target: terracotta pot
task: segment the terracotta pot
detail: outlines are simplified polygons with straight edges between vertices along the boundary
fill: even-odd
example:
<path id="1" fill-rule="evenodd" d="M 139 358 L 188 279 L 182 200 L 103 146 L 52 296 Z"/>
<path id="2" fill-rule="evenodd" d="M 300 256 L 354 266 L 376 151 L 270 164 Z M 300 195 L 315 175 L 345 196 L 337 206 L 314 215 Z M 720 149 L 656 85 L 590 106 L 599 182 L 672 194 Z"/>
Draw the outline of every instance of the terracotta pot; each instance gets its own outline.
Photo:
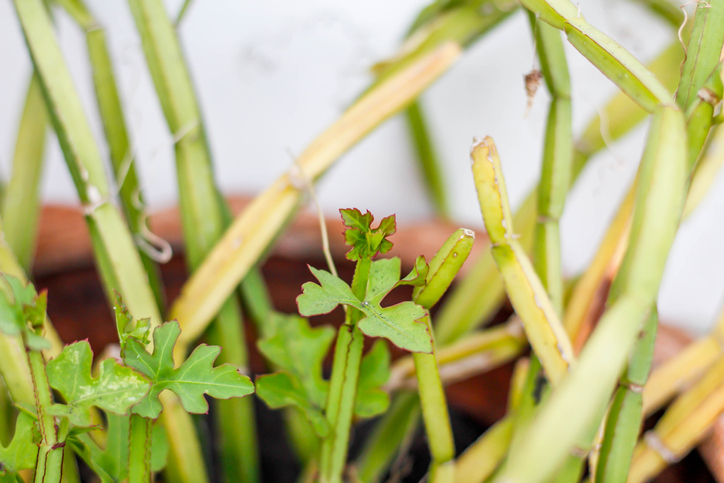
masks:
<path id="1" fill-rule="evenodd" d="M 91 243 L 82 213 L 78 207 L 45 206 L 41 216 L 37 255 L 33 272 L 36 285 L 49 291 L 48 313 L 64 341 L 88 339 L 97 355 L 108 345 L 116 341 L 114 322 L 93 264 Z M 313 279 L 306 263 L 326 268 L 321 249 L 321 238 L 317 218 L 308 213 L 302 213 L 279 240 L 262 268 L 276 309 L 288 313 L 296 312 L 295 300 L 303 283 Z M 447 388 L 459 448 L 469 444 L 485 429 L 504 414 L 512 366 L 508 365 L 452 385 Z M 436 221 L 412 225 L 401 224 L 393 238 L 395 245 L 390 255 L 401 257 L 404 267 L 411 268 L 416 257 L 422 253 L 428 260 L 457 227 Z M 151 215 L 150 222 L 152 231 L 169 242 L 176 252 L 172 260 L 161 267 L 169 301 L 174 300 L 188 275 L 181 252 L 180 216 L 177 210 L 171 209 Z M 657 477 L 657 482 L 704 482 L 715 481 L 695 452 Z M 658 335 L 654 365 L 678 352 L 691 339 L 680 331 L 662 325 Z M 353 267 L 342 255 L 347 251 L 341 236 L 334 236 L 344 231 L 340 219 L 327 219 L 331 248 L 342 278 L 351 279 Z M 711 468 L 720 475 L 724 475 L 724 419 L 704 445 L 704 454 Z M 251 361 L 250 370 L 254 373 L 265 372 L 264 364 L 254 345 L 250 344 Z M 314 319 L 312 323 L 340 323 L 341 312 Z M 247 198 L 235 197 L 229 200 L 234 212 L 240 211 L 248 202 Z M 479 236 L 470 260 L 479 255 L 484 236 Z M 416 449 L 424 458 L 428 454 L 422 440 Z M 510 312 L 509 306 L 499 315 L 502 321 Z M 254 340 L 253 328 L 247 327 L 249 340 Z M 398 298 L 410 296 L 400 292 Z M 394 356 L 402 355 L 399 351 L 393 351 Z M 724 483 L 724 476 L 717 480 Z M 418 464 L 423 470 L 426 464 Z M 473 265 L 468 261 L 467 268 Z"/>

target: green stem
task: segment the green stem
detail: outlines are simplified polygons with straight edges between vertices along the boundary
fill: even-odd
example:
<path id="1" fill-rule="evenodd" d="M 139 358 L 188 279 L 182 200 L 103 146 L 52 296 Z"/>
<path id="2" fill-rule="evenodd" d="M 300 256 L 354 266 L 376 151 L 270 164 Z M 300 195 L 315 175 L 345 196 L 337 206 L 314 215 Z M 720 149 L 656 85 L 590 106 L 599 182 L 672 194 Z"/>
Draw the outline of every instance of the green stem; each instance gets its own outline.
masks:
<path id="1" fill-rule="evenodd" d="M 558 385 L 575 361 L 572 345 L 542 283 L 533 268 L 527 255 L 514 236 L 514 229 L 506 189 L 499 157 L 494 142 L 489 136 L 483 140 L 475 143 L 471 150 L 472 170 L 480 206 L 487 232 L 492 244 L 491 251 L 505 285 L 506 291 L 516 312 L 520 318 L 529 341 L 533 350 L 540 359 L 548 379 L 554 387 Z"/>
<path id="2" fill-rule="evenodd" d="M 563 280 L 561 262 L 561 247 L 559 222 L 563 212 L 570 182 L 573 163 L 573 147 L 571 89 L 568 67 L 561 35 L 558 31 L 529 13 L 529 19 L 536 38 L 537 53 L 548 90 L 552 96 L 546 128 L 541 177 L 538 189 L 538 215 L 534 232 L 533 259 L 534 267 L 558 315 L 563 316 Z M 534 353 L 531 357 L 527 384 L 523 392 L 521 407 L 516 411 L 515 420 L 514 441 L 521 436 L 521 432 L 531 421 L 541 400 L 540 387 L 540 362 Z M 574 483 L 579 481 L 586 459 L 578 455 L 569 455 L 551 483 Z"/>
<path id="3" fill-rule="evenodd" d="M 14 412 L 12 408 L 12 402 L 8 390 L 2 377 L 0 377 L 0 445 L 7 446 L 11 439 L 13 433 L 12 430 L 12 425 L 11 421 L 14 416 Z"/>
<path id="4" fill-rule="evenodd" d="M 224 204 L 215 184 L 210 152 L 197 99 L 176 31 L 161 0 L 128 0 L 142 40 L 143 49 L 168 127 L 175 140 L 176 171 L 187 262 L 191 272 L 195 271 L 221 237 L 231 217 L 226 214 Z M 256 482 L 260 479 L 255 434 L 252 429 L 255 423 L 252 398 L 219 402 L 219 415 L 232 416 L 244 430 L 240 432 L 220 419 L 216 421 L 218 429 L 222 435 L 226 477 L 229 481 Z M 209 343 L 225 346 L 227 360 L 242 367 L 248 364 L 238 300 L 233 295 L 226 300 L 214 322 L 218 329 L 210 334 Z M 193 480 L 201 476 L 188 475 Z M 181 337 L 185 341 L 186 331 Z"/>
<path id="5" fill-rule="evenodd" d="M 246 313 L 256 326 L 259 339 L 271 337 L 271 321 L 274 316 L 274 309 L 272 305 L 271 298 L 260 270 L 257 266 L 250 270 L 242 281 L 238 290 L 244 313 Z M 289 439 L 296 455 L 306 466 L 316 466 L 309 463 L 318 456 L 320 441 L 304 414 L 295 408 L 289 408 L 284 411 L 284 420 Z M 236 399 L 241 402 L 247 399 Z M 210 332 L 215 330 L 212 325 Z"/>
<path id="6" fill-rule="evenodd" d="M 257 432 L 252 398 L 234 398 L 215 401 L 215 424 L 219 431 L 221 452 L 224 474 L 227 482 L 250 482 L 259 480 L 259 457 L 257 447 Z M 216 322 L 209 327 L 207 338 L 209 344 L 225 347 L 218 358 L 218 364 L 230 363 L 245 370 L 248 366 L 248 357 L 239 304 L 237 297 L 233 295 L 222 307 Z M 235 424 L 228 423 L 235 420 Z"/>
<path id="7" fill-rule="evenodd" d="M 447 403 L 434 354 L 425 354 L 413 353 L 415 363 L 418 386 L 423 418 L 430 448 L 432 459 L 428 480 L 432 483 L 454 482 L 454 468 L 451 462 L 455 455 L 455 446 L 449 416 Z M 429 316 L 426 321 L 429 325 Z"/>
<path id="8" fill-rule="evenodd" d="M 31 267 L 36 245 L 40 202 L 39 189 L 43 161 L 46 133 L 49 122 L 41 87 L 37 74 L 33 74 L 29 84 L 16 142 L 11 179 L 5 190 L 2 211 L 5 239 L 12 249 L 23 268 L 28 271 Z"/>
<path id="9" fill-rule="evenodd" d="M 630 350 L 634 346 L 641 327 L 655 302 L 668 253 L 675 236 L 683 207 L 686 178 L 686 140 L 683 114 L 677 109 L 668 106 L 657 109 L 653 117 L 639 171 L 636 195 L 636 207 L 633 217 L 629 246 L 612 288 L 619 296 L 604 314 L 580 355 L 578 362 L 542 406 L 537 416 L 511 451 L 503 470 L 494 482 L 515 481 L 538 482 L 547 480 L 564 462 L 569 452 L 592 426 L 600 424 L 611 396 L 612 390 L 626 364 Z"/>
<path id="10" fill-rule="evenodd" d="M 453 482 L 455 478 L 453 459 L 455 455 L 455 446 L 444 389 L 441 381 L 433 341 L 433 352 L 429 354 L 413 353 L 423 418 L 428 439 L 432 460 L 428 480 L 434 483 Z M 413 301 L 429 310 L 438 302 L 450 285 L 470 253 L 475 235 L 469 230 L 459 229 L 448 238 L 430 262 L 425 284 L 413 291 Z M 431 333 L 433 332 L 429 315 L 425 320 Z"/>
<path id="11" fill-rule="evenodd" d="M 693 169 L 697 162 L 708 137 L 711 129 L 714 124 L 713 117 L 715 110 L 720 103 L 724 92 L 724 87 L 720 76 L 721 72 L 722 64 L 719 63 L 704 84 L 696 97 L 686 110 L 687 126 L 688 152 L 688 169 Z"/>
<path id="12" fill-rule="evenodd" d="M 707 80 L 719 61 L 724 39 L 724 0 L 711 0 L 705 3 L 698 3 L 686 52 L 686 58 L 681 70 L 681 76 L 676 97 L 677 102 L 683 109 L 687 109 L 697 98 L 700 90 Z"/>
<path id="13" fill-rule="evenodd" d="M 375 427 L 372 433 L 366 442 L 362 452 L 355 462 L 355 469 L 360 480 L 371 483 L 379 481 L 404 442 L 414 435 L 420 416 L 420 402 L 417 392 L 404 392 L 396 396 L 382 419 Z"/>
<path id="14" fill-rule="evenodd" d="M 361 319 L 362 313 L 353 308 L 348 308 L 345 324 L 339 329 L 334 358 L 329 392 L 326 409 L 326 415 L 330 428 L 330 434 L 322 443 L 320 462 L 320 471 L 323 483 L 341 483 L 347 454 L 351 424 L 354 411 L 357 386 L 364 342 L 364 335 L 357 327 L 357 322 Z M 371 259 L 363 258 L 357 262 L 351 288 L 355 296 L 360 300 L 364 300 L 371 263 Z"/>
<path id="15" fill-rule="evenodd" d="M 35 391 L 35 400 L 41 437 L 35 473 L 35 483 L 60 483 L 62 478 L 64 446 L 64 440 L 60 439 L 59 430 L 53 416 L 46 413 L 46 409 L 53 404 L 52 394 L 47 376 L 44 357 L 41 352 L 26 349 L 28 362 Z"/>
<path id="16" fill-rule="evenodd" d="M 441 346 L 456 341 L 476 327 L 489 322 L 505 300 L 504 288 L 490 251 L 483 247 L 481 254 L 467 274 L 449 294 L 446 301 L 437 314 L 435 330 L 437 343 Z M 606 143 L 620 139 L 645 119 L 649 115 L 625 94 L 618 92 L 601 111 L 605 116 L 605 120 L 596 115 L 576 141 L 571 178 L 572 185 L 593 156 L 606 147 Z M 395 397 L 390 408 L 404 407 L 407 411 L 401 411 L 393 416 L 392 409 L 385 414 L 366 443 L 356 465 L 362 481 L 376 481 L 395 455 L 403 438 L 402 427 L 415 427 L 416 415 L 419 410 L 418 399 L 408 392 Z M 682 60 L 681 48 L 677 39 L 647 66 L 663 83 L 667 89 L 674 90 L 678 81 L 678 68 Z M 533 242 L 533 233 L 536 220 L 536 192 L 534 189 L 519 207 L 514 217 L 520 244 L 529 252 Z M 399 422 L 398 418 L 405 418 L 404 423 Z"/>
<path id="17" fill-rule="evenodd" d="M 151 468 L 151 434 L 153 421 L 134 414 L 130 419 L 130 424 L 128 462 L 128 483 L 149 483 L 152 475 Z"/>
<path id="18" fill-rule="evenodd" d="M 620 481 L 628 473 L 643 414 L 642 403 L 642 388 L 647 379 L 651 363 L 657 325 L 655 307 L 632 351 L 627 372 L 622 377 L 605 421 L 603 440 L 595 470 L 595 481 L 599 483 Z M 688 139 L 687 173 L 693 168 L 712 125 L 712 116 L 714 105 L 718 103 L 722 95 L 722 84 L 719 75 L 720 63 L 707 80 L 696 99 L 690 103 L 686 114 Z M 619 287 L 613 287 L 608 304 L 612 304 L 619 295 Z M 700 95 L 703 90 L 708 91 L 709 97 Z M 593 427 L 591 431 L 592 435 L 597 428 Z"/>
<path id="19" fill-rule="evenodd" d="M 84 208 L 96 258 L 109 299 L 114 300 L 113 289 L 121 292 L 130 310 L 140 317 L 150 317 L 154 325 L 160 324 L 161 317 L 131 235 L 119 212 L 111 202 L 111 193 L 106 177 L 103 162 L 78 94 L 53 32 L 53 26 L 42 0 L 15 0 L 14 5 L 37 73 L 40 79 L 49 113 L 77 191 Z"/>
<path id="20" fill-rule="evenodd" d="M 177 29 L 185 17 L 186 13 L 187 13 L 190 6 L 191 6 L 192 0 L 185 0 L 183 4 L 176 17 L 175 24 L 175 26 Z"/>
<path id="21" fill-rule="evenodd" d="M 162 311 L 165 305 L 165 295 L 158 265 L 149 254 L 158 250 L 162 251 L 155 255 L 160 260 L 164 255 L 162 247 L 156 247 L 150 240 L 151 236 L 146 222 L 145 207 L 135 165 L 135 158 L 126 125 L 125 117 L 117 87 L 111 59 L 108 50 L 104 31 L 81 0 L 61 0 L 61 3 L 86 33 L 86 40 L 93 76 L 96 99 L 108 145 L 115 180 L 118 185 L 120 204 L 134 239 L 139 246 L 147 248 L 140 250 L 141 261 L 146 272 L 158 306 Z"/>
<path id="22" fill-rule="evenodd" d="M 505 291 L 503 281 L 497 274 L 497 268 L 489 247 L 489 242 L 484 241 L 485 245 L 481 250 L 481 254 L 468 273 L 452 291 L 436 316 L 435 334 L 436 339 L 441 346 L 450 344 L 475 328 L 488 322 L 505 301 Z M 534 227 L 536 218 L 536 192 L 532 191 L 518 209 L 513 220 L 519 236 L 517 240 L 527 253 L 532 248 Z"/>
<path id="23" fill-rule="evenodd" d="M 33 405 L 35 401 L 34 389 L 22 338 L 18 336 L 10 336 L 0 331 L 0 354 L 4 354 L 0 359 L 0 374 L 14 403 Z M 0 272 L 17 278 L 27 284 L 27 277 L 10 247 L 4 239 L 2 221 L 0 221 Z M 51 358 L 61 352 L 63 345 L 49 320 L 46 316 L 45 328 L 45 338 L 51 341 L 52 347 L 46 354 Z"/>
<path id="24" fill-rule="evenodd" d="M 642 423 L 643 414 L 642 391 L 651 367 L 658 323 L 657 314 L 655 308 L 648 318 L 631 353 L 628 367 L 621 379 L 606 419 L 603 438 L 595 473 L 595 483 L 615 483 L 626 479 Z"/>
<path id="25" fill-rule="evenodd" d="M 244 312 L 255 324 L 260 338 L 266 338 L 271 336 L 270 331 L 271 326 L 270 322 L 274 309 L 265 281 L 259 267 L 253 267 L 247 274 L 240 284 L 239 291 L 242 305 Z"/>
<path id="26" fill-rule="evenodd" d="M 405 109 L 405 116 L 417 156 L 416 156 L 426 189 L 434 207 L 436 214 L 443 219 L 448 219 L 450 215 L 442 168 L 431 138 L 420 100 L 416 100 Z"/>
<path id="27" fill-rule="evenodd" d="M 513 427 L 513 419 L 506 416 L 491 427 L 472 444 L 456 461 L 457 473 L 456 483 L 480 483 L 489 479 L 495 472 L 504 458 L 512 437 Z"/>
<path id="28" fill-rule="evenodd" d="M 415 26 L 416 34 L 424 31 L 424 35 L 412 35 L 408 37 L 408 41 L 400 54 L 373 66 L 373 72 L 378 75 L 370 90 L 378 83 L 404 68 L 438 47 L 446 41 L 452 41 L 462 47 L 466 47 L 472 44 L 478 39 L 501 23 L 517 9 L 516 1 L 509 0 L 484 0 L 480 2 L 462 2 L 458 5 L 448 9 L 426 20 L 424 24 Z"/>

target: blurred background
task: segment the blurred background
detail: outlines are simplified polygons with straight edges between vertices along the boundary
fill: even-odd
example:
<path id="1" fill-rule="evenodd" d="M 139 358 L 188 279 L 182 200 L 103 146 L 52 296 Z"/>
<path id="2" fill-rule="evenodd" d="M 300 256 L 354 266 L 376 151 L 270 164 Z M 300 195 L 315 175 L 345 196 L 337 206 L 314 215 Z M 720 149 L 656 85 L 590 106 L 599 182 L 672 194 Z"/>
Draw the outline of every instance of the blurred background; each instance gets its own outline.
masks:
<path id="1" fill-rule="evenodd" d="M 371 80 L 368 70 L 373 63 L 394 54 L 416 14 L 429 2 L 421 0 L 346 2 L 318 0 L 295 1 L 199 0 L 192 3 L 179 29 L 197 89 L 215 161 L 217 181 L 226 194 L 258 193 L 289 168 L 293 158 L 340 114 Z M 483 226 L 470 173 L 468 153 L 473 136 L 491 135 L 498 145 L 513 207 L 518 205 L 538 180 L 548 98 L 544 88 L 539 90 L 528 113 L 523 78 L 534 66 L 534 44 L 523 12 L 517 12 L 466 52 L 462 60 L 421 98 L 443 167 L 453 220 L 481 232 Z M 400 224 L 411 224 L 435 216 L 423 188 L 404 121 L 398 117 L 387 122 L 340 160 L 317 186 L 324 212 L 333 216 L 341 206 L 368 209 L 380 217 L 396 212 Z M 88 5 L 105 27 L 131 131 L 142 185 L 152 211 L 177 203 L 172 136 L 163 120 L 127 3 L 121 0 L 89 0 Z M 661 319 L 699 334 L 707 331 L 724 297 L 724 176 L 720 175 L 706 199 L 681 228 L 670 257 L 659 299 Z M 596 157 L 590 164 L 569 196 L 562 223 L 563 262 L 566 275 L 575 275 L 589 262 L 613 213 L 635 173 L 643 147 L 646 124 Z M 7 179 L 31 65 L 11 2 L 3 0 L 0 4 L 0 173 Z M 625 0 L 581 0 L 581 13 L 645 63 L 670 43 L 672 29 L 638 5 Z M 582 129 L 617 89 L 567 44 L 573 89 L 575 129 Z M 58 9 L 56 20 L 59 38 L 99 140 L 104 138 L 94 103 L 83 33 Z M 77 197 L 55 138 L 48 145 L 42 195 L 47 203 L 77 204 Z M 171 16 L 177 14 L 182 1 L 166 1 Z"/>

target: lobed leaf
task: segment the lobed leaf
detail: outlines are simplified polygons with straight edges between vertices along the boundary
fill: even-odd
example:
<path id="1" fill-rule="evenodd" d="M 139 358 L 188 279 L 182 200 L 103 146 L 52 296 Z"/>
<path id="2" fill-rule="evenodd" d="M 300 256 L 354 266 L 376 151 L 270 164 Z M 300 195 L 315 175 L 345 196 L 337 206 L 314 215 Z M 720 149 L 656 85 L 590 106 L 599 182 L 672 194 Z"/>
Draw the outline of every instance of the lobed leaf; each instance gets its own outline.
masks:
<path id="1" fill-rule="evenodd" d="M 350 287 L 341 279 L 324 270 L 315 269 L 309 265 L 309 269 L 321 285 L 310 282 L 303 284 L 302 288 L 303 294 L 297 297 L 297 302 L 299 313 L 304 316 L 311 316 L 329 313 L 340 304 L 349 305 L 353 305 L 360 302 L 354 295 Z"/>
<path id="2" fill-rule="evenodd" d="M 345 243 L 353 248 L 346 254 L 346 258 L 350 260 L 358 260 L 362 258 L 371 259 L 378 253 L 386 253 L 391 249 L 393 244 L 385 238 L 395 233 L 396 229 L 395 214 L 383 219 L 377 228 L 372 229 L 371 224 L 374 219 L 373 215 L 368 211 L 363 215 L 357 208 L 340 210 L 344 225 L 348 227 L 345 231 Z"/>
<path id="3" fill-rule="evenodd" d="M 124 363 L 140 372 L 150 379 L 152 384 L 148 396 L 133 408 L 133 413 L 143 417 L 155 419 L 159 416 L 163 408 L 157 396 L 167 388 L 179 396 L 182 406 L 187 412 L 199 414 L 208 412 L 208 404 L 204 398 L 205 394 L 221 399 L 246 396 L 254 391 L 253 385 L 248 377 L 240 373 L 237 368 L 227 363 L 214 368 L 213 364 L 222 349 L 217 346 L 199 345 L 179 368 L 175 368 L 173 358 L 174 347 L 181 331 L 178 322 L 172 321 L 163 324 L 154 330 L 153 335 L 154 348 L 152 354 L 148 353 L 144 345 L 136 339 L 128 339 L 124 355 Z"/>
<path id="4" fill-rule="evenodd" d="M 354 231 L 363 232 L 370 230 L 372 222 L 374 218 L 369 209 L 364 215 L 356 208 L 351 209 L 339 209 L 340 213 L 343 220 L 343 224 L 350 230 Z"/>
<path id="5" fill-rule="evenodd" d="M 369 303 L 375 303 L 379 304 L 384 297 L 400 282 L 401 262 L 399 258 L 394 258 L 377 260 L 371 263 L 366 287 L 365 300 Z"/>
<path id="6" fill-rule="evenodd" d="M 66 346 L 58 356 L 47 363 L 47 373 L 50 386 L 60 392 L 67 404 L 55 404 L 48 409 L 49 414 L 68 417 L 73 425 L 83 427 L 92 425 L 91 410 L 94 406 L 115 414 L 127 414 L 130 407 L 140 402 L 149 391 L 149 381 L 128 367 L 121 366 L 113 358 L 106 359 L 100 364 L 98 377 L 94 378 L 91 373 L 93 355 L 88 341 L 82 341 Z"/>
<path id="7" fill-rule="evenodd" d="M 399 347 L 412 352 L 432 353 L 432 336 L 426 324 L 417 322 L 428 314 L 424 308 L 412 302 L 405 302 L 389 307 L 381 307 L 380 302 L 398 284 L 400 277 L 400 261 L 396 258 L 375 261 L 371 264 L 365 300 L 360 302 L 346 283 L 328 272 L 310 267 L 311 271 L 319 281 L 321 286 L 309 281 L 303 285 L 303 294 L 297 298 L 299 312 L 306 316 L 328 313 L 341 303 L 357 309 L 364 313 L 365 317 L 358 322 L 358 328 L 368 336 L 386 338 Z"/>
<path id="8" fill-rule="evenodd" d="M 259 341 L 258 346 L 263 355 L 279 369 L 283 370 L 298 381 L 304 393 L 303 396 L 319 409 L 323 408 L 325 404 L 328 385 L 322 376 L 322 364 L 334 337 L 334 330 L 330 327 L 311 328 L 307 320 L 296 316 L 284 316 L 280 314 L 278 317 L 281 321 L 275 334 L 271 337 Z"/>
<path id="9" fill-rule="evenodd" d="M 323 411 L 326 404 L 329 384 L 322 376 L 322 365 L 334 337 L 334 330 L 330 327 L 312 328 L 307 320 L 298 316 L 277 314 L 271 322 L 274 329 L 273 335 L 259 341 L 258 346 L 263 355 L 280 371 L 276 373 L 258 376 L 255 383 L 257 395 L 270 407 L 274 409 L 292 406 L 299 408 L 311 423 L 319 437 L 326 437 L 330 430 Z M 355 411 L 358 417 L 370 417 L 385 411 L 389 402 L 388 395 L 378 388 L 389 379 L 389 355 L 384 344 L 379 341 L 362 361 L 361 374 Z"/>
<path id="10" fill-rule="evenodd" d="M 322 364 L 334 337 L 334 330 L 330 327 L 311 328 L 307 320 L 301 317 L 278 314 L 271 320 L 275 330 L 272 335 L 258 342 L 258 346 L 263 355 L 282 372 L 256 378 L 257 394 L 270 407 L 276 409 L 288 406 L 295 406 L 301 409 L 320 437 L 325 437 L 328 433 L 329 428 L 323 413 L 328 391 L 328 382 L 322 378 Z"/>
<path id="11" fill-rule="evenodd" d="M 362 310 L 368 316 L 359 321 L 358 326 L 360 330 L 370 337 L 384 337 L 402 349 L 412 352 L 432 353 L 432 337 L 426 324 L 418 322 L 428 313 L 423 308 L 413 302 L 407 301 L 384 309 L 378 305 L 369 304 Z"/>
<path id="12" fill-rule="evenodd" d="M 0 331 L 10 335 L 22 335 L 26 346 L 32 350 L 38 351 L 50 348 L 50 342 L 36 333 L 34 329 L 43 329 L 47 304 L 47 296 L 45 292 L 38 295 L 33 285 L 29 283 L 27 285 L 17 278 L 3 273 L 1 279 L 6 283 L 0 286 Z"/>
<path id="13" fill-rule="evenodd" d="M 151 327 L 150 318 L 139 319 L 134 325 L 133 319 L 127 307 L 124 303 L 120 294 L 114 291 L 115 295 L 114 313 L 116 320 L 116 325 L 122 352 L 125 347 L 127 340 L 132 337 L 138 340 L 144 345 L 148 345 L 150 341 L 150 337 Z"/>

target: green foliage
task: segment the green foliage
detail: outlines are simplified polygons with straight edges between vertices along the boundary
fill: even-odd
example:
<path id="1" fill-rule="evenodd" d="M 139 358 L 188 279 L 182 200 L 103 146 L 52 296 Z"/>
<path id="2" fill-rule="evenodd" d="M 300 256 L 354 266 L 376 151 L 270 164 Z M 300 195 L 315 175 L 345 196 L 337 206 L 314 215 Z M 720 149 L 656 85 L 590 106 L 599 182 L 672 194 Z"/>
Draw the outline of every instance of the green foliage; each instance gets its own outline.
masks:
<path id="1" fill-rule="evenodd" d="M 311 328 L 307 320 L 296 316 L 284 316 L 279 313 L 276 317 L 276 331 L 271 337 L 260 340 L 258 346 L 263 355 L 282 372 L 258 377 L 256 383 L 258 396 L 273 408 L 295 406 L 301 409 L 309 420 L 320 437 L 326 436 L 329 428 L 322 412 L 327 399 L 328 383 L 322 376 L 322 364 L 334 336 L 334 330 L 330 327 Z"/>
<path id="2" fill-rule="evenodd" d="M 39 296 L 32 284 L 25 284 L 17 278 L 7 275 L 2 275 L 0 286 L 0 331 L 10 335 L 22 335 L 25 341 L 25 345 L 32 350 L 44 350 L 50 347 L 50 342 L 37 334 L 35 329 L 40 329 L 44 325 L 47 302 L 47 295 L 44 291 Z"/>
<path id="3" fill-rule="evenodd" d="M 135 338 L 143 344 L 147 346 L 150 341 L 151 326 L 149 318 L 139 319 L 134 325 L 133 318 L 130 314 L 128 309 L 124 303 L 120 294 L 115 291 L 116 302 L 114 305 L 114 310 L 116 321 L 116 325 L 120 343 L 122 349 L 124 348 L 129 338 Z"/>
<path id="4" fill-rule="evenodd" d="M 357 208 L 352 209 L 340 209 L 344 225 L 348 228 L 345 231 L 345 241 L 347 245 L 352 246 L 352 249 L 346 254 L 346 258 L 353 261 L 363 259 L 371 259 L 378 253 L 386 253 L 392 248 L 393 244 L 386 237 L 394 234 L 396 230 L 395 215 L 383 218 L 378 227 L 374 229 L 370 228 L 375 217 L 368 211 L 363 215 Z"/>
<path id="5" fill-rule="evenodd" d="M 323 413 L 329 390 L 329 384 L 322 376 L 322 364 L 334 337 L 334 330 L 330 327 L 312 328 L 306 319 L 293 315 L 287 316 L 277 313 L 272 324 L 276 328 L 273 335 L 258 342 L 260 351 L 280 372 L 259 376 L 256 380 L 256 393 L 270 407 L 275 409 L 291 406 L 299 408 L 311 423 L 319 437 L 326 437 L 330 430 Z M 373 348 L 362 360 L 355 413 L 358 417 L 365 418 L 372 417 L 385 411 L 389 403 L 389 398 L 379 387 L 388 381 L 390 356 L 384 343 L 380 341 Z"/>
<path id="6" fill-rule="evenodd" d="M 219 346 L 199 345 L 179 368 L 175 368 L 173 359 L 174 347 L 181 331 L 177 321 L 167 322 L 156 328 L 153 334 L 154 347 L 152 355 L 148 353 L 144 344 L 135 338 L 128 338 L 124 352 L 124 363 L 140 372 L 151 380 L 152 385 L 148 396 L 133 408 L 133 413 L 148 418 L 158 418 L 163 408 L 157 396 L 165 389 L 169 389 L 179 397 L 182 405 L 187 412 L 198 414 L 208 412 L 208 404 L 204 398 L 204 394 L 221 399 L 246 396 L 255 390 L 248 377 L 241 374 L 236 367 L 229 364 L 212 367 L 221 350 Z"/>
<path id="7" fill-rule="evenodd" d="M 386 383 L 390 376 L 390 355 L 385 342 L 379 339 L 362 360 L 360 370 L 355 407 L 355 414 L 360 417 L 365 418 L 373 417 L 383 413 L 387 410 L 390 402 L 389 395 L 384 391 L 380 387 Z"/>
<path id="8" fill-rule="evenodd" d="M 399 347 L 408 351 L 430 353 L 432 349 L 432 337 L 426 324 L 419 322 L 427 313 L 424 308 L 409 301 L 404 302 L 388 307 L 379 305 L 384 298 L 400 281 L 400 260 L 396 258 L 373 261 L 370 270 L 365 298 L 362 302 L 355 297 L 351 289 L 344 281 L 328 272 L 310 267 L 311 271 L 319 281 L 321 285 L 310 282 L 305 283 L 302 288 L 304 293 L 297 298 L 300 315 L 309 316 L 327 313 L 341 304 L 358 309 L 366 316 L 358 322 L 359 329 L 368 336 L 386 338 Z"/>
<path id="9" fill-rule="evenodd" d="M 15 433 L 12 440 L 8 446 L 4 447 L 0 444 L 0 483 L 22 481 L 17 479 L 17 472 L 24 469 L 29 469 L 35 466 L 38 450 L 37 442 L 39 438 L 35 424 L 35 419 L 30 415 L 21 411 L 16 420 L 16 424 Z"/>
<path id="10" fill-rule="evenodd" d="M 97 407 L 115 414 L 127 414 L 130 407 L 140 402 L 149 391 L 149 381 L 128 367 L 121 366 L 113 358 L 105 359 L 99 366 L 99 375 L 95 379 L 91 373 L 93 356 L 89 343 L 85 340 L 65 347 L 61 354 L 47 363 L 47 372 L 50 385 L 62 395 L 66 402 L 65 404 L 55 404 L 48 409 L 52 415 L 68 417 L 74 426 L 91 426 L 91 407 Z"/>

